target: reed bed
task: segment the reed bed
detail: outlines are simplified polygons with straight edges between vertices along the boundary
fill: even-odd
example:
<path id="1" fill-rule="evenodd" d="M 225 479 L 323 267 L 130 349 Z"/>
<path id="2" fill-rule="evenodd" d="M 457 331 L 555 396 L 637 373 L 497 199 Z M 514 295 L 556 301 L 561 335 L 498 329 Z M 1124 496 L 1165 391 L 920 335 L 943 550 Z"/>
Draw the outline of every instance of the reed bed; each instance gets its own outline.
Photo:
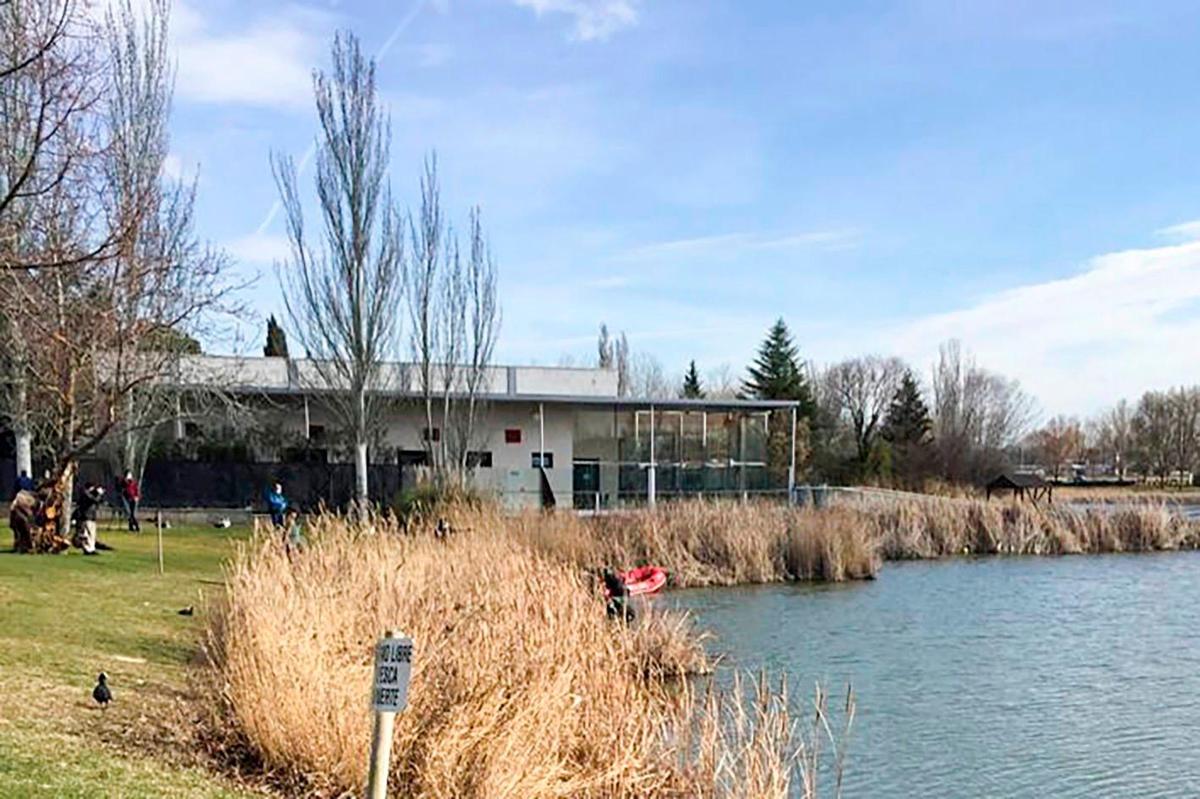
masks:
<path id="1" fill-rule="evenodd" d="M 496 529 L 553 558 L 593 571 L 605 566 L 624 568 L 648 564 L 666 567 L 675 586 L 707 586 L 817 579 L 835 581 L 873 577 L 880 565 L 879 533 L 874 517 L 854 508 L 800 509 L 769 502 L 721 502 L 689 501 L 661 505 L 657 508 L 583 518 L 573 513 L 506 513 L 494 507 L 462 507 L 446 511 L 455 529 Z"/>
<path id="2" fill-rule="evenodd" d="M 369 692 L 373 643 L 383 628 L 399 627 L 416 641 L 409 707 L 397 720 L 391 779 L 397 795 L 416 797 L 786 797 L 794 787 L 809 798 L 806 754 L 819 747 L 791 718 L 785 691 L 763 691 L 748 706 L 736 691 L 699 700 L 683 676 L 708 669 L 699 634 L 681 617 L 645 609 L 633 625 L 607 620 L 602 601 L 587 575 L 549 551 L 535 551 L 510 529 L 466 529 L 464 515 L 458 532 L 445 541 L 380 520 L 358 528 L 333 517 L 310 518 L 307 549 L 290 553 L 273 536 L 261 535 L 229 565 L 226 597 L 212 615 L 208 646 L 225 734 L 294 794 L 337 796 L 362 786 L 370 736 Z M 492 511 L 475 510 L 475 523 Z"/>
<path id="3" fill-rule="evenodd" d="M 1200 546 L 1200 523 L 1188 520 L 1161 503 L 1143 502 L 1116 507 L 1049 504 L 932 496 L 855 494 L 849 492 L 822 508 L 784 506 L 780 503 L 691 501 L 659 504 L 658 508 L 585 517 L 571 513 L 505 512 L 493 506 L 462 506 L 445 510 L 455 528 L 497 530 L 554 559 L 593 571 L 605 566 L 621 568 L 650 564 L 666 567 L 675 586 L 707 586 L 803 580 L 837 581 L 872 578 L 885 560 L 931 559 L 967 555 L 1052 555 L 1192 549 Z"/>
<path id="4" fill-rule="evenodd" d="M 1193 549 L 1200 545 L 1200 526 L 1159 503 L 1137 503 L 1122 507 L 1079 507 L 1070 505 L 933 498 L 870 500 L 860 507 L 874 518 L 883 557 L 890 560 L 937 558 L 958 555 L 1056 555 L 1117 552 L 1138 552 Z"/>

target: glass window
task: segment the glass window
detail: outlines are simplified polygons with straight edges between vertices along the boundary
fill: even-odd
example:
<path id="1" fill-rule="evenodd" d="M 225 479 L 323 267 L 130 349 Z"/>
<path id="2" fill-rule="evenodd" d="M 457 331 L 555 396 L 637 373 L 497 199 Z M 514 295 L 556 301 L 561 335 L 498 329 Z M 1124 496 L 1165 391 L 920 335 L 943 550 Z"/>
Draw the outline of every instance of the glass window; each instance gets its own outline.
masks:
<path id="1" fill-rule="evenodd" d="M 541 453 L 536 451 L 532 453 L 531 463 L 534 469 L 543 467 L 551 470 L 554 466 L 554 457 L 552 452 Z"/>

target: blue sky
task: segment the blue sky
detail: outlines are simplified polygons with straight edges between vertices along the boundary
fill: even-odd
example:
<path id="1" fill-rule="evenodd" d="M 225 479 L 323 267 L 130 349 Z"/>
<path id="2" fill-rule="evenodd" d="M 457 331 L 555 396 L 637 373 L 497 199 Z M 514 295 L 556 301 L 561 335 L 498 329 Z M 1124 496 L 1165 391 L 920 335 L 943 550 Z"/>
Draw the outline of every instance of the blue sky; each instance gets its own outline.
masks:
<path id="1" fill-rule="evenodd" d="M 1088 411 L 1147 388 L 1200 381 L 1192 348 L 1200 337 L 1200 105 L 1200 17 L 1187 2 L 744 2 L 709 0 L 456 0 L 284 3 L 177 0 L 174 15 L 178 73 L 171 168 L 200 174 L 198 228 L 261 280 L 248 298 L 262 316 L 282 309 L 271 260 L 285 253 L 279 219 L 266 223 L 276 195 L 267 160 L 271 150 L 302 156 L 314 134 L 309 72 L 325 62 L 334 30 L 352 28 L 380 58 L 379 85 L 393 117 L 392 184 L 406 205 L 415 202 L 420 158 L 436 147 L 442 168 L 444 201 L 460 220 L 479 203 L 500 265 L 504 324 L 500 361 L 555 363 L 563 353 L 589 358 L 601 320 L 678 373 L 694 357 L 703 370 L 726 362 L 741 369 L 775 316 L 787 319 L 805 356 L 820 364 L 867 351 L 902 355 L 926 374 L 940 340 L 959 336 L 984 365 L 1021 379 L 1047 413 Z"/>

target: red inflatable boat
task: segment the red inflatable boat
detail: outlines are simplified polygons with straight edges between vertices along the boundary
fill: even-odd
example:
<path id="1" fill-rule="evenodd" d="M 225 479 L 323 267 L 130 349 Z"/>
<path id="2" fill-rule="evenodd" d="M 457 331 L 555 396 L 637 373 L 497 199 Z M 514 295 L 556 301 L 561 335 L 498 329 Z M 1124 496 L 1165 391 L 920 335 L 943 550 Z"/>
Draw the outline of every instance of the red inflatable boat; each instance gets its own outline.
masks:
<path id="1" fill-rule="evenodd" d="M 667 573 L 664 569 L 654 566 L 643 566 L 619 574 L 625 585 L 630 595 L 643 595 L 656 593 L 663 588 L 667 581 Z"/>

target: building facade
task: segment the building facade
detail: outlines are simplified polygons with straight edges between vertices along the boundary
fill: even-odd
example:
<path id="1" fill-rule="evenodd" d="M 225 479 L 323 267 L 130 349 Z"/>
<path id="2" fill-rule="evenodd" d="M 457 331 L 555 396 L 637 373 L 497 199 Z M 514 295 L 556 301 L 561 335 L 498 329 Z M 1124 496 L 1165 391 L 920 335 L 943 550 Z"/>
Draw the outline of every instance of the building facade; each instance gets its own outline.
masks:
<path id="1" fill-rule="evenodd" d="M 744 400 L 696 400 L 619 397 L 617 372 L 608 369 L 525 366 L 489 367 L 478 395 L 479 409 L 468 457 L 471 483 L 514 507 L 557 506 L 592 510 L 646 504 L 678 496 L 786 495 L 794 481 L 794 403 Z M 181 365 L 176 388 L 182 398 L 213 388 L 236 401 L 190 409 L 182 399 L 177 419 L 163 425 L 146 470 L 145 486 L 149 502 L 159 493 L 162 503 L 216 506 L 253 503 L 261 484 L 279 479 L 303 486 L 301 503 L 339 505 L 349 499 L 353 458 L 330 400 L 336 390 L 321 379 L 310 360 L 271 357 L 188 356 Z M 429 449 L 452 431 L 442 430 L 440 396 L 430 425 L 412 365 L 390 363 L 384 371 L 383 407 L 369 454 L 373 500 L 386 502 L 421 478 Z M 433 385 L 442 386 L 442 374 L 434 374 Z"/>

